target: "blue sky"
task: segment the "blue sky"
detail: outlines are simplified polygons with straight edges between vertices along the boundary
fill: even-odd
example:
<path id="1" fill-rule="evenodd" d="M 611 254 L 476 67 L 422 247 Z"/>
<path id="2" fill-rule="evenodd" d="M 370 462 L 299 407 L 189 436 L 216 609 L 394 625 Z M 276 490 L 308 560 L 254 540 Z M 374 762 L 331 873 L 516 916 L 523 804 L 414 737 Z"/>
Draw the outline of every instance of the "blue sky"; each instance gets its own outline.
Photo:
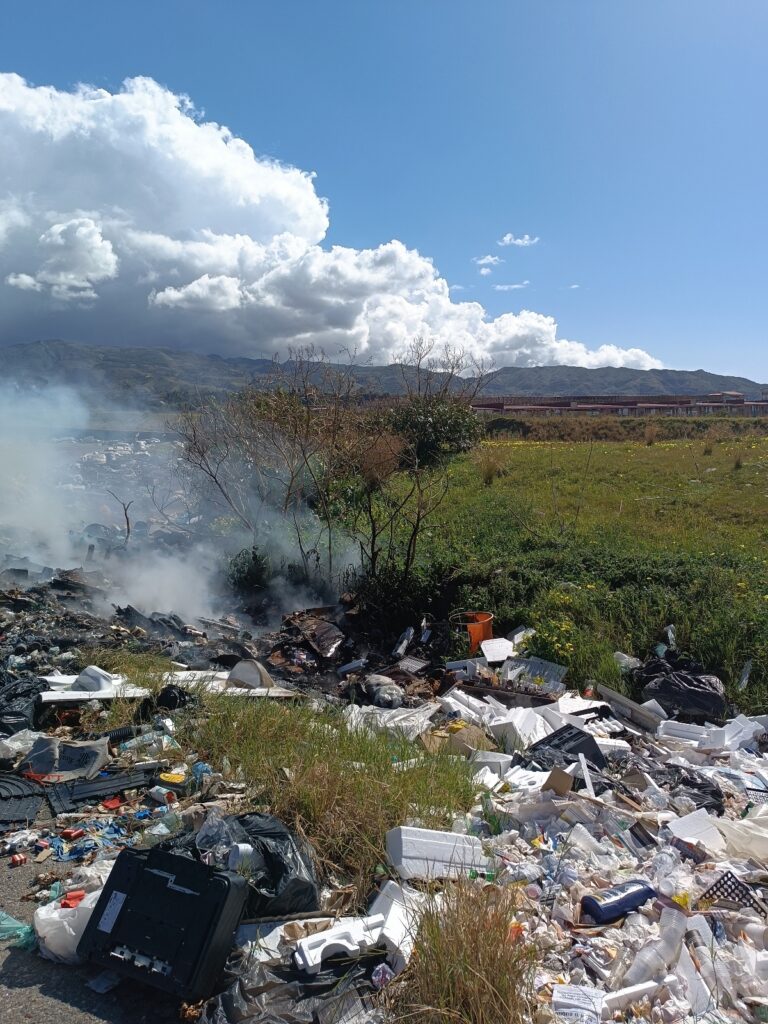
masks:
<path id="1" fill-rule="evenodd" d="M 556 319 L 560 334 L 594 348 L 605 345 L 644 349 L 668 366 L 734 372 L 768 381 L 765 335 L 768 207 L 766 203 L 768 6 L 761 0 L 727 4 L 710 0 L 577 0 L 476 3 L 440 0 L 239 2 L 39 2 L 24 5 L 6 0 L 0 12 L 0 69 L 65 91 L 82 81 L 115 92 L 127 76 L 150 76 L 171 91 L 188 94 L 207 119 L 226 125 L 261 154 L 316 173 L 315 190 L 330 202 L 330 227 L 323 243 L 366 249 L 396 238 L 432 259 L 458 299 L 480 301 L 491 317 L 528 308 Z M 499 247 L 496 242 L 507 232 L 539 238 L 535 245 Z M 489 254 L 503 259 L 484 277 L 472 259 Z"/>

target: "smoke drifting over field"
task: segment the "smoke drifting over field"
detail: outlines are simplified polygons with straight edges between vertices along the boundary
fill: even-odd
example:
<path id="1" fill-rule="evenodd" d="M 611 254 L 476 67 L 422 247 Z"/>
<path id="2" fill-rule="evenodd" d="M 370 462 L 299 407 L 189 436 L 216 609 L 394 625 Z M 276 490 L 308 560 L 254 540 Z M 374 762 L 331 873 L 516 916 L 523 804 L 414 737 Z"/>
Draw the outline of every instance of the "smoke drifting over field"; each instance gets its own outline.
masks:
<path id="1" fill-rule="evenodd" d="M 204 479 L 178 472 L 182 453 L 179 441 L 162 434 L 142 440 L 128 433 L 122 440 L 106 439 L 90 428 L 90 414 L 83 396 L 68 388 L 48 388 L 35 392 L 2 387 L 0 395 L 0 569 L 34 564 L 55 569 L 79 567 L 104 574 L 110 585 L 102 612 L 109 613 L 111 604 L 132 604 L 144 613 L 173 611 L 186 620 L 218 616 L 232 607 L 232 596 L 226 584 L 227 560 L 238 551 L 256 546 L 268 554 L 272 579 L 250 596 L 271 606 L 270 623 L 278 621 L 281 612 L 313 604 L 325 596 L 321 571 L 317 574 L 315 587 L 293 580 L 290 568 L 301 561 L 295 523 L 262 501 L 250 531 L 233 523 L 205 494 Z M 314 547 L 323 550 L 326 541 L 316 518 L 305 508 L 295 511 L 312 563 Z M 336 562 L 341 569 L 359 559 L 352 543 Z M 124 504 L 128 506 L 131 535 L 127 540 Z"/>

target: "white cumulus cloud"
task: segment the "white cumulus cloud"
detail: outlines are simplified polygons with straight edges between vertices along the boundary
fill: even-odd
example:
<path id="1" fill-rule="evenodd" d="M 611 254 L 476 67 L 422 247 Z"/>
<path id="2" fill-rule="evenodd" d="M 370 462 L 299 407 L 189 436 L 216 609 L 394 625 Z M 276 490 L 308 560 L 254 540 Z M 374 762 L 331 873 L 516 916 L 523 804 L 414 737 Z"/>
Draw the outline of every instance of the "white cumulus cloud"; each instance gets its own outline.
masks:
<path id="1" fill-rule="evenodd" d="M 317 193 L 313 174 L 256 154 L 250 145 L 219 124 L 204 120 L 190 101 L 147 78 L 130 79 L 115 93 L 82 85 L 71 91 L 33 86 L 15 74 L 0 74 L 0 136 L 3 140 L 0 182 L 0 335 L 6 343 L 45 337 L 74 338 L 101 343 L 158 344 L 240 355 L 283 354 L 289 346 L 311 342 L 326 349 L 351 348 L 379 363 L 393 359 L 416 334 L 492 357 L 499 366 L 556 363 L 649 367 L 661 365 L 644 350 L 605 345 L 597 349 L 558 337 L 554 319 L 527 310 L 491 317 L 479 302 L 453 300 L 450 288 L 429 258 L 395 239 L 369 249 L 323 245 L 329 225 L 328 203 Z M 503 260 L 490 254 L 474 259 L 484 277 Z M 505 244 L 535 244 L 528 235 Z"/>
<path id="2" fill-rule="evenodd" d="M 496 266 L 504 261 L 499 257 L 491 254 L 488 254 L 481 257 L 473 257 L 472 261 L 479 266 L 484 267 Z"/>
<path id="3" fill-rule="evenodd" d="M 520 290 L 527 288 L 531 281 L 526 280 L 518 283 L 502 284 L 498 284 L 494 285 L 494 290 L 501 292 Z"/>
<path id="4" fill-rule="evenodd" d="M 512 233 L 506 233 L 502 238 L 497 241 L 497 245 L 504 247 L 510 246 L 523 247 L 528 247 L 537 244 L 540 240 L 538 236 L 533 237 L 528 234 L 524 234 L 523 236 L 517 237 Z"/>

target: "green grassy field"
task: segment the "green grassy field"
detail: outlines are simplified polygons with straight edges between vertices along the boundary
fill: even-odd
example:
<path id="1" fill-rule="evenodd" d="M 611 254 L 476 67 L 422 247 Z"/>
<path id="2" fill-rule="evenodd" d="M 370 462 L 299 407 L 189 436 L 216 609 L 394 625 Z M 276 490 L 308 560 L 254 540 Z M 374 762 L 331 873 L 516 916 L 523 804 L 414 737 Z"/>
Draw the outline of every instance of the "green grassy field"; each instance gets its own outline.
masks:
<path id="1" fill-rule="evenodd" d="M 419 580 L 412 593 L 381 593 L 390 617 L 414 615 L 420 605 L 442 616 L 453 608 L 472 607 L 494 612 L 499 635 L 520 623 L 536 627 L 535 653 L 569 664 L 571 680 L 617 681 L 612 655 L 617 649 L 643 656 L 668 623 L 676 624 L 679 644 L 733 688 L 747 659 L 754 660 L 750 685 L 738 699 L 743 708 L 768 709 L 768 439 L 752 437 L 719 442 L 691 441 L 653 443 L 487 441 L 469 455 L 454 458 L 449 465 L 450 488 L 446 500 L 430 524 L 420 550 Z"/>

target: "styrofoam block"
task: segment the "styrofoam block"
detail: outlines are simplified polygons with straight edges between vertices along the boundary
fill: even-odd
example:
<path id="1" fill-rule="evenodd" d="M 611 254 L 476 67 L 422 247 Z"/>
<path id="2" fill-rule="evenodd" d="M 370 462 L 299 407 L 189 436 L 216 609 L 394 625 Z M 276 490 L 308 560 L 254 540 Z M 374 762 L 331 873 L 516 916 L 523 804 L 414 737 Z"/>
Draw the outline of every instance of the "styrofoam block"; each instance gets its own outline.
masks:
<path id="1" fill-rule="evenodd" d="M 309 974 L 317 974 L 320 970 L 323 959 L 339 953 L 356 956 L 379 943 L 385 920 L 383 913 L 338 924 L 325 931 L 307 937 L 298 941 L 294 956 L 297 966 Z"/>
<path id="2" fill-rule="evenodd" d="M 500 784 L 500 778 L 491 768 L 484 766 L 477 771 L 473 777 L 473 785 L 479 788 L 492 790 Z"/>
<path id="3" fill-rule="evenodd" d="M 639 705 L 640 707 L 645 709 L 653 714 L 658 716 L 660 719 L 665 720 L 669 717 L 662 706 L 655 699 L 651 699 Z"/>
<path id="4" fill-rule="evenodd" d="M 588 711 L 597 711 L 598 709 L 610 707 L 604 701 L 585 698 L 576 693 L 569 692 L 565 694 L 557 700 L 551 705 L 557 710 L 564 714 L 576 715 L 577 717 L 581 712 Z"/>
<path id="5" fill-rule="evenodd" d="M 382 709 L 372 706 L 349 705 L 343 712 L 349 731 L 367 730 L 371 732 L 385 732 L 393 736 L 402 735 L 412 741 L 429 729 L 431 719 L 439 709 L 439 704 L 432 702 L 417 708 Z"/>
<path id="6" fill-rule="evenodd" d="M 557 708 L 553 705 L 546 705 L 533 709 L 535 713 L 546 721 L 555 732 L 566 725 L 571 725 L 583 731 L 586 731 L 586 723 L 585 719 L 567 713 Z"/>
<path id="7" fill-rule="evenodd" d="M 658 738 L 669 738 L 697 742 L 708 734 L 708 730 L 704 727 L 672 720 L 660 722 L 656 734 Z"/>
<path id="8" fill-rule="evenodd" d="M 390 829 L 386 836 L 387 857 L 403 879 L 458 878 L 464 876 L 471 870 L 482 872 L 494 870 L 494 862 L 483 853 L 482 845 L 477 837 L 405 826 Z"/>
<path id="9" fill-rule="evenodd" d="M 379 941 L 390 951 L 389 964 L 397 974 L 404 969 L 410 959 L 420 921 L 428 899 L 427 895 L 407 886 L 389 880 L 384 885 L 370 907 L 369 912 L 371 916 L 381 915 L 385 918 Z"/>
<path id="10" fill-rule="evenodd" d="M 508 771 L 512 764 L 513 759 L 512 755 L 494 751 L 481 751 L 477 750 L 470 759 L 471 765 L 478 770 L 484 767 L 488 768 L 500 778 Z"/>
<path id="11" fill-rule="evenodd" d="M 531 792 L 539 791 L 550 777 L 550 771 L 533 771 L 525 769 L 520 766 L 515 766 L 505 774 L 504 779 L 513 790 Z"/>
<path id="12" fill-rule="evenodd" d="M 495 714 L 488 725 L 488 729 L 495 738 L 503 743 L 506 749 L 513 749 L 525 748 L 549 735 L 555 730 L 545 719 L 530 708 L 512 708 L 507 710 L 505 718 Z"/>
<path id="13" fill-rule="evenodd" d="M 606 993 L 602 1010 L 602 1019 L 609 1019 L 615 1011 L 623 1009 L 631 1004 L 655 993 L 664 984 L 674 983 L 674 976 L 669 976 L 662 981 L 655 980 L 642 983 L 626 988 Z"/>
<path id="14" fill-rule="evenodd" d="M 458 702 L 451 695 L 447 695 L 438 699 L 442 708 L 446 713 L 454 713 L 467 723 L 478 726 L 483 726 L 483 720 L 481 716 L 474 711 Z"/>
<path id="15" fill-rule="evenodd" d="M 55 690 L 45 691 L 39 695 L 39 702 L 44 705 L 58 705 L 77 704 L 96 699 L 103 701 L 117 698 L 128 699 L 141 699 L 150 696 L 150 690 L 125 683 L 115 683 L 110 690 L 95 691 L 91 690 Z"/>
<path id="16" fill-rule="evenodd" d="M 485 721 L 490 715 L 489 706 L 483 701 L 457 688 L 454 688 L 443 696 L 438 698 L 438 702 L 444 707 L 448 705 L 451 710 L 458 710 L 461 714 L 470 713 L 476 716 L 479 721 Z"/>

